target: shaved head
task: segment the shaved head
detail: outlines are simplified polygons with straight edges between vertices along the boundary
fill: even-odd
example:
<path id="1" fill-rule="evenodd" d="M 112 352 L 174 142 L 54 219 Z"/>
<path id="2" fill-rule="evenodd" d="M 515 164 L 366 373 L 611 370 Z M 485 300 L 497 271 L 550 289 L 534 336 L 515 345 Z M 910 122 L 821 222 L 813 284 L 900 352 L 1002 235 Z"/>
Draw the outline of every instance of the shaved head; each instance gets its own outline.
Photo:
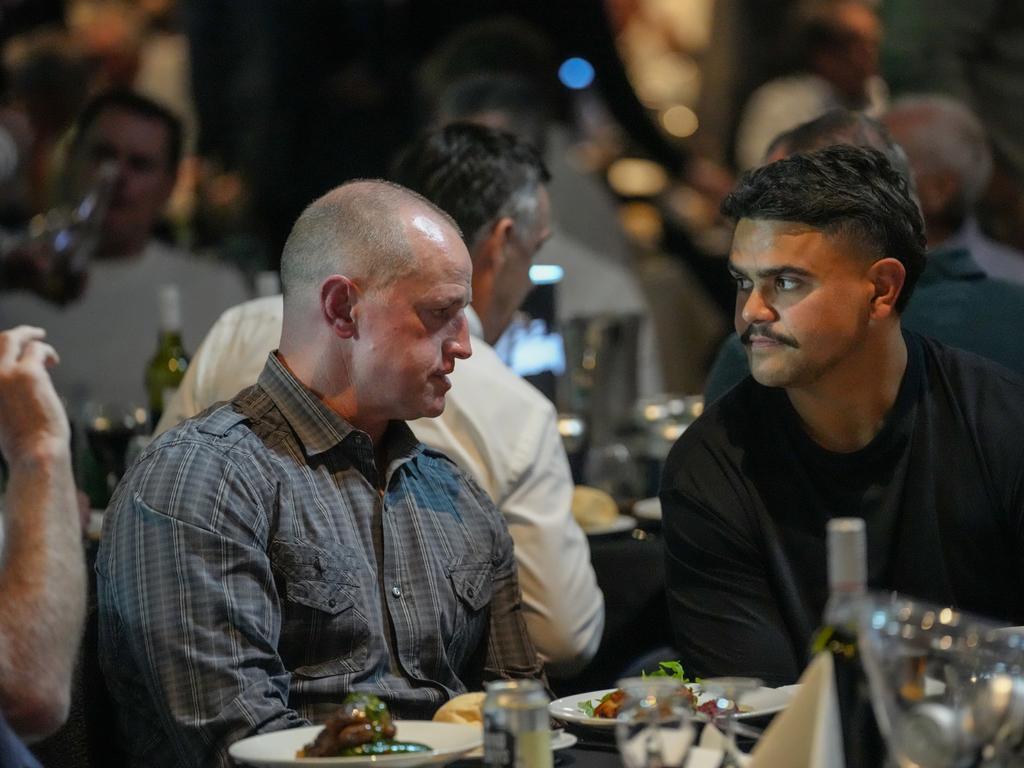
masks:
<path id="1" fill-rule="evenodd" d="M 315 290 L 329 275 L 342 274 L 357 282 L 366 290 L 376 290 L 387 286 L 417 268 L 416 259 L 407 230 L 409 214 L 418 209 L 426 215 L 412 218 L 412 226 L 422 230 L 448 225 L 462 237 L 457 224 L 446 213 L 418 194 L 399 185 L 381 180 L 356 180 L 335 188 L 309 205 L 297 219 L 284 247 L 281 264 L 281 277 L 286 306 L 301 295 L 316 296 Z"/>

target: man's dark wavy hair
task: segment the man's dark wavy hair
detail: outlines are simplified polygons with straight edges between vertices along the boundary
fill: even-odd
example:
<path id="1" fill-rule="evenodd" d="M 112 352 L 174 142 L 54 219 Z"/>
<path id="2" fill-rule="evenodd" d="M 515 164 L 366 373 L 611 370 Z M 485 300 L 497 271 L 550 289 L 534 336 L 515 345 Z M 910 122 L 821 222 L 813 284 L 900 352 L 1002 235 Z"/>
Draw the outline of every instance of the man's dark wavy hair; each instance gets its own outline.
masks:
<path id="1" fill-rule="evenodd" d="M 898 312 L 903 310 L 926 263 L 924 225 L 918 208 L 911 196 L 906 180 L 878 150 L 846 145 L 836 145 L 806 154 L 797 154 L 746 173 L 721 205 L 722 214 L 737 221 L 741 218 L 801 223 L 831 236 L 846 237 L 863 249 L 872 261 L 894 257 L 906 268 L 906 280 L 895 307 Z"/>
<path id="2" fill-rule="evenodd" d="M 537 206 L 538 187 L 549 180 L 548 171 L 536 149 L 509 133 L 469 123 L 453 123 L 423 134 L 402 152 L 393 165 L 392 180 L 420 194 L 445 211 L 459 224 L 471 253 L 487 226 L 502 216 L 510 216 L 521 226 L 532 225 Z"/>

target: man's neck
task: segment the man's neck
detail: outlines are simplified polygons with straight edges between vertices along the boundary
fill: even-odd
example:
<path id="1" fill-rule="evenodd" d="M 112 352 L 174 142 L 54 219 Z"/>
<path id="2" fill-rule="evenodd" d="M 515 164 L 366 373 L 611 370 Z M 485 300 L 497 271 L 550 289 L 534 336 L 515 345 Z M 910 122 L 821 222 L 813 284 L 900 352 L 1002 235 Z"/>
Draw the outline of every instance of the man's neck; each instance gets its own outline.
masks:
<path id="1" fill-rule="evenodd" d="M 864 448 L 881 430 L 895 402 L 907 366 L 907 349 L 899 325 L 895 324 L 874 343 L 864 348 L 858 358 L 843 361 L 841 370 L 834 370 L 822 380 L 809 387 L 787 389 L 787 394 L 807 433 L 818 445 L 833 452 L 848 453 Z"/>
<path id="2" fill-rule="evenodd" d="M 389 423 L 388 418 L 377 418 L 360 411 L 353 388 L 349 386 L 338 387 L 336 382 L 348 379 L 338 371 L 329 368 L 324 356 L 307 355 L 295 350 L 285 353 L 287 346 L 283 339 L 281 347 L 277 354 L 278 359 L 291 372 L 294 377 L 309 389 L 330 409 L 355 428 L 366 433 L 375 447 L 381 444 Z"/>

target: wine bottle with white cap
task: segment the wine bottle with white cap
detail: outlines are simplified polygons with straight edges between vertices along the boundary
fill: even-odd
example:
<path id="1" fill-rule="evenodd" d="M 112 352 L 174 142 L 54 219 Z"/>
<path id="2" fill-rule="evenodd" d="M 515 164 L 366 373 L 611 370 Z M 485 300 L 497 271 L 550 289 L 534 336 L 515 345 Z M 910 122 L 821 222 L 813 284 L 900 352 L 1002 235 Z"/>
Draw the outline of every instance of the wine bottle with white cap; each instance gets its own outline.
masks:
<path id="1" fill-rule="evenodd" d="M 856 518 L 836 518 L 829 521 L 827 528 L 828 573 L 830 594 L 824 610 L 822 627 L 818 631 L 812 644 L 812 653 L 826 652 L 832 654 L 837 696 L 842 724 L 846 768 L 877 768 L 885 763 L 886 750 L 875 720 L 867 681 L 858 651 L 857 638 L 858 615 L 866 592 L 867 576 L 866 535 L 864 519 Z"/>
<path id="2" fill-rule="evenodd" d="M 156 352 L 147 365 L 145 379 L 151 422 L 154 427 L 159 421 L 165 405 L 182 381 L 190 359 L 183 347 L 180 293 L 177 285 L 168 284 L 161 286 L 158 299 L 160 325 Z"/>

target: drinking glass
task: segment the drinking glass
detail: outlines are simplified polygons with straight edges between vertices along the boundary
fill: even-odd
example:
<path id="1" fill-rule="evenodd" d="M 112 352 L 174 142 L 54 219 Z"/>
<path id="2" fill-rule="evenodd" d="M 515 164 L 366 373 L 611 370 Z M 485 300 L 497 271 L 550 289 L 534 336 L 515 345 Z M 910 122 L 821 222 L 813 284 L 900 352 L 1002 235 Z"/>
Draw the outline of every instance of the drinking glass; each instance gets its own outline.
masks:
<path id="1" fill-rule="evenodd" d="M 80 421 L 89 454 L 100 471 L 101 477 L 94 488 L 86 484 L 93 506 L 104 507 L 130 463 L 138 453 L 141 442 L 145 440 L 148 429 L 148 414 L 145 408 L 137 405 L 88 401 L 82 408 Z"/>
<path id="2" fill-rule="evenodd" d="M 868 595 L 859 618 L 858 642 L 869 684 L 876 720 L 889 748 L 891 764 L 903 768 L 985 768 L 1024 766 L 1024 636 L 1001 632 L 997 623 L 945 607 L 891 595 Z"/>
<path id="3" fill-rule="evenodd" d="M 625 695 L 616 726 L 616 737 L 619 751 L 626 768 L 669 768 L 682 766 L 689 751 L 695 740 L 695 729 L 692 723 L 688 699 L 683 695 L 679 682 L 669 678 L 659 677 L 621 679 L 617 684 Z"/>
<path id="4" fill-rule="evenodd" d="M 89 262 L 99 243 L 102 223 L 114 191 L 118 170 L 116 162 L 108 161 L 101 165 L 91 185 L 72 207 L 59 206 L 32 218 L 26 232 L 0 238 L 0 259 L 7 277 L 18 287 L 28 287 L 60 305 L 78 298 L 85 286 Z"/>
<path id="5" fill-rule="evenodd" d="M 724 721 L 725 753 L 721 768 L 737 768 L 742 765 L 739 748 L 736 743 L 736 717 L 742 697 L 746 694 L 762 687 L 764 682 L 756 678 L 740 677 L 718 677 L 701 680 L 702 690 L 716 697 L 718 713 L 711 720 L 717 725 L 718 721 Z"/>

